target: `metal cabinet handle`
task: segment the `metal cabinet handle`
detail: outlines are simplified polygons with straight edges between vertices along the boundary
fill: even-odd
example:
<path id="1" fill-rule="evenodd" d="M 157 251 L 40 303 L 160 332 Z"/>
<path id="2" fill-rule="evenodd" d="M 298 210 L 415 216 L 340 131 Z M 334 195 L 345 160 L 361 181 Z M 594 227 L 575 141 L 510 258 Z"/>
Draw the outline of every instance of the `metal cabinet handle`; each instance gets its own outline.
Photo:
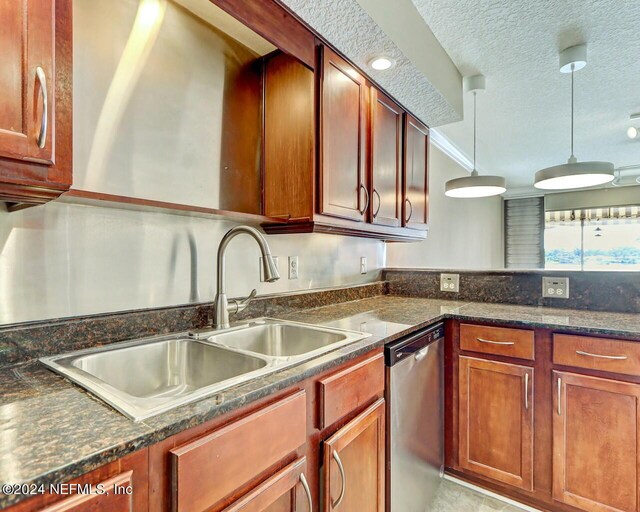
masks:
<path id="1" fill-rule="evenodd" d="M 584 351 L 578 350 L 576 350 L 576 354 L 580 355 L 585 356 L 604 359 L 611 360 L 626 360 L 627 356 L 623 355 L 619 356 L 615 356 L 605 355 L 590 353 Z"/>
<path id="2" fill-rule="evenodd" d="M 310 489 L 305 476 L 303 472 L 300 475 L 300 482 L 305 492 L 307 498 L 308 506 L 308 510 L 309 512 L 313 512 L 313 504 Z"/>
<path id="3" fill-rule="evenodd" d="M 341 486 L 341 491 L 339 496 L 336 501 L 332 503 L 332 509 L 336 509 L 340 505 L 343 500 L 345 494 L 346 488 L 346 477 L 343 465 L 338 453 L 335 450 L 333 453 L 333 457 L 335 461 L 338 466 L 341 476 L 342 485 Z"/>
<path id="4" fill-rule="evenodd" d="M 40 84 L 40 89 L 43 103 L 43 107 L 41 119 L 40 131 L 37 140 L 38 148 L 44 148 L 46 143 L 48 116 L 48 98 L 46 81 L 46 77 L 43 68 L 39 66 L 36 69 L 36 78 Z"/>
<path id="5" fill-rule="evenodd" d="M 373 189 L 373 193 L 378 199 L 378 206 L 373 215 L 374 220 L 377 216 L 380 210 L 381 206 L 381 199 L 379 194 L 375 188 Z"/>
<path id="6" fill-rule="evenodd" d="M 369 205 L 369 202 L 370 198 L 369 193 L 366 187 L 362 184 L 360 184 L 360 190 L 364 190 L 366 199 L 365 198 L 365 203 L 363 209 L 358 211 L 363 216 L 366 211 Z"/>
<path id="7" fill-rule="evenodd" d="M 488 340 L 480 338 L 476 338 L 478 342 L 491 344 L 498 345 L 513 345 L 516 343 L 514 342 L 502 342 L 490 340 Z"/>
<path id="8" fill-rule="evenodd" d="M 425 358 L 428 353 L 430 347 L 428 346 L 427 346 L 416 353 L 415 356 L 414 355 L 416 361 L 419 361 Z"/>
<path id="9" fill-rule="evenodd" d="M 525 409 L 528 410 L 529 408 L 529 374 L 525 372 Z"/>
<path id="10" fill-rule="evenodd" d="M 411 218 L 413 213 L 413 209 L 412 204 L 409 198 L 405 198 L 405 202 L 408 203 L 408 204 L 410 208 L 410 212 L 408 216 L 405 221 L 405 223 L 408 223 Z"/>
<path id="11" fill-rule="evenodd" d="M 557 412 L 560 417 L 561 415 L 561 394 L 562 382 L 561 378 L 558 378 L 557 383 Z"/>

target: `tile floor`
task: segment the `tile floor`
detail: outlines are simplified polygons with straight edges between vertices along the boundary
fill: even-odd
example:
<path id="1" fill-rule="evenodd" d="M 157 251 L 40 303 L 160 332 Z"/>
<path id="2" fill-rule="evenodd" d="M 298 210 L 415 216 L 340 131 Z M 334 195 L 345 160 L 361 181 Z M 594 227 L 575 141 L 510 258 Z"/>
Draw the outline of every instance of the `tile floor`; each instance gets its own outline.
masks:
<path id="1" fill-rule="evenodd" d="M 439 488 L 434 502 L 430 512 L 522 512 L 522 509 L 514 507 L 508 504 L 493 498 L 489 497 L 450 481 L 445 480 Z"/>

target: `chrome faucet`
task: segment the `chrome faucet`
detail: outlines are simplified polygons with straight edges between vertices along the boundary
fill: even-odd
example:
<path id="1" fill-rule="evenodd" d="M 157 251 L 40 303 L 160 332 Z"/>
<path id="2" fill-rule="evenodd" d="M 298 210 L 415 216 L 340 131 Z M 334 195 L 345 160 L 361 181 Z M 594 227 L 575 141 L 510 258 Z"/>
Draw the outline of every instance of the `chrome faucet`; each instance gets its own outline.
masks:
<path id="1" fill-rule="evenodd" d="M 266 282 L 274 282 L 280 278 L 277 268 L 271 255 L 269 245 L 259 231 L 254 228 L 245 226 L 238 226 L 229 230 L 222 239 L 218 249 L 217 260 L 217 288 L 215 300 L 215 308 L 213 320 L 213 328 L 218 329 L 229 328 L 229 313 L 237 313 L 242 311 L 246 308 L 256 295 L 256 289 L 253 289 L 248 297 L 241 299 L 234 299 L 228 300 L 226 294 L 225 267 L 225 251 L 230 241 L 236 236 L 243 233 L 252 236 L 259 245 L 262 256 L 263 269 Z"/>

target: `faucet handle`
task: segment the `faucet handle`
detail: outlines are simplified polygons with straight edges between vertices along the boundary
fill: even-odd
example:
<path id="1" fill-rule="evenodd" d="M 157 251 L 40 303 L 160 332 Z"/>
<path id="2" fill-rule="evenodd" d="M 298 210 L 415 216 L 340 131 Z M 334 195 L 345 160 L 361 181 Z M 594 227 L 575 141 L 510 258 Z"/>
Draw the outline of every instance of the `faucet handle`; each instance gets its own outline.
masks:
<path id="1" fill-rule="evenodd" d="M 241 298 L 237 299 L 233 299 L 229 300 L 228 309 L 229 313 L 238 313 L 244 310 L 257 295 L 257 290 L 253 289 L 248 297 Z"/>

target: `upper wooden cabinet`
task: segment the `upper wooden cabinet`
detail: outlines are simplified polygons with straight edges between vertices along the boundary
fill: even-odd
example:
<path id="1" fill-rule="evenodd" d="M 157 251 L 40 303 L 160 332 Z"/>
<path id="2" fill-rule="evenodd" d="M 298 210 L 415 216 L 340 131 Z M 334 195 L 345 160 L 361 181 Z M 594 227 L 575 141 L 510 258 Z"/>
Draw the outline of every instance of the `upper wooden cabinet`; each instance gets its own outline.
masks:
<path id="1" fill-rule="evenodd" d="M 638 484 L 639 480 L 640 456 L 639 442 L 640 426 L 639 410 L 640 402 L 640 385 L 563 372 L 554 372 L 555 385 L 553 427 L 553 498 L 557 500 L 589 512 L 611 511 L 626 512 L 638 512 L 640 508 Z"/>
<path id="2" fill-rule="evenodd" d="M 401 226 L 402 174 L 403 110 L 390 98 L 373 87 L 371 93 L 371 223 L 392 226 Z"/>
<path id="3" fill-rule="evenodd" d="M 472 472 L 524 490 L 533 490 L 533 423 L 534 419 L 533 396 L 533 369 L 518 365 L 466 357 L 459 357 L 459 461 L 461 467 Z"/>
<path id="4" fill-rule="evenodd" d="M 322 51 L 322 63 L 320 81 L 320 153 L 319 157 L 320 171 L 320 213 L 360 221 L 364 220 L 369 202 L 369 193 L 365 178 L 366 146 L 366 109 L 368 94 L 367 83 L 363 76 L 350 64 L 328 48 L 324 47 Z"/>
<path id="5" fill-rule="evenodd" d="M 16 203 L 42 203 L 54 198 L 71 186 L 71 0 L 13 0 L 0 3 L 0 18 L 2 22 L 0 33 L 0 45 L 3 57 L 0 61 L 0 169 L 0 200 Z"/>
<path id="6" fill-rule="evenodd" d="M 403 215 L 403 225 L 410 228 L 426 229 L 428 225 L 428 165 L 429 143 L 429 129 L 408 113 L 405 117 L 405 141 L 404 192 Z"/>

